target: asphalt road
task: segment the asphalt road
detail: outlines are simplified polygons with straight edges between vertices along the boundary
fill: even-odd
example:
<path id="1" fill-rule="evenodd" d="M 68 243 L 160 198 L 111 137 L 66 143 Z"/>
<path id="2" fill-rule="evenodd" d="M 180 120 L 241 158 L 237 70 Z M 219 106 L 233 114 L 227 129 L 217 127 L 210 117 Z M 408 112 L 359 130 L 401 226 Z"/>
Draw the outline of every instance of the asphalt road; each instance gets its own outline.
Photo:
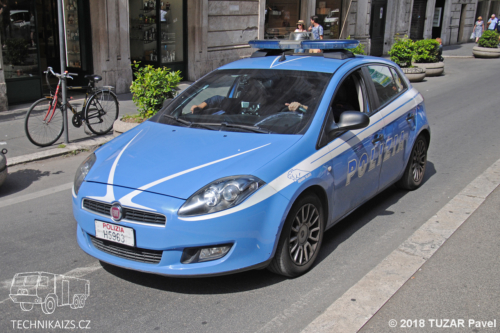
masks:
<path id="1" fill-rule="evenodd" d="M 433 78 L 415 85 L 424 95 L 432 131 L 425 182 L 418 191 L 407 192 L 391 187 L 376 197 L 327 232 L 317 263 L 310 273 L 295 279 L 284 279 L 265 270 L 246 272 L 228 276 L 199 279 L 174 279 L 126 270 L 99 263 L 79 249 L 75 239 L 75 222 L 72 215 L 70 189 L 49 194 L 42 191 L 73 181 L 74 170 L 87 154 L 41 162 L 11 168 L 8 180 L 0 189 L 0 303 L 0 332 L 12 331 L 17 320 L 88 320 L 92 331 L 129 332 L 299 332 L 423 224 L 463 188 L 500 157 L 500 136 L 498 114 L 498 73 L 499 60 L 446 59 L 446 76 Z M 24 312 L 8 298 L 10 283 L 15 272 L 44 271 L 61 274 L 72 271 L 77 272 L 90 281 L 90 297 L 83 309 L 58 308 L 53 315 L 44 315 L 38 307 L 30 312 Z M 2 206 L 2 202 L 15 198 L 23 202 Z M 39 197 L 27 200 L 27 193 L 39 193 Z"/>

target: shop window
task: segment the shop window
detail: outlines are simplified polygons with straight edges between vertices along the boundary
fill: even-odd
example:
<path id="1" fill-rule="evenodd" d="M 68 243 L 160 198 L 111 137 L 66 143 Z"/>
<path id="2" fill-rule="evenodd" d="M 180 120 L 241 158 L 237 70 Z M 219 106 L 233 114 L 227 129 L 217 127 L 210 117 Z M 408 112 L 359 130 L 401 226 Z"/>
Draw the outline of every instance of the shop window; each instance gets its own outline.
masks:
<path id="1" fill-rule="evenodd" d="M 15 79 L 28 78 L 39 75 L 38 52 L 36 29 L 36 18 L 34 2 L 29 0 L 19 0 L 15 1 L 3 1 L 0 6 L 1 10 L 1 25 L 0 23 L 4 74 L 6 80 Z"/>
<path id="2" fill-rule="evenodd" d="M 292 32 L 296 29 L 296 25 L 299 19 L 300 11 L 300 0 L 278 0 L 274 1 L 266 1 L 265 20 L 265 39 L 288 39 L 290 32 Z"/>
<path id="3" fill-rule="evenodd" d="M 179 63 L 184 61 L 183 10 L 184 0 L 158 1 L 130 0 L 130 38 L 131 60 L 156 65 L 166 65 L 170 68 L 173 63 Z"/>
<path id="4" fill-rule="evenodd" d="M 324 32 L 324 39 L 338 39 L 340 35 L 340 24 L 341 6 L 342 0 L 318 0 L 317 2 L 316 15 L 319 19 L 319 24 L 323 26 Z"/>

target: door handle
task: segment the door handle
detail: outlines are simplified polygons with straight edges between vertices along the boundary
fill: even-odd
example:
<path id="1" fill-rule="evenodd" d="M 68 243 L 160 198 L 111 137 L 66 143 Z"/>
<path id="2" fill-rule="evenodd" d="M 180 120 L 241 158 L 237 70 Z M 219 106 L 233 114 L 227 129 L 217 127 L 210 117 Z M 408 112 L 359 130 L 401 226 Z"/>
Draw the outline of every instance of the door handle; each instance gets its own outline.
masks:
<path id="1" fill-rule="evenodd" d="M 382 134 L 376 134 L 373 139 L 372 142 L 375 145 L 377 142 L 385 140 L 384 139 L 384 135 Z"/>
<path id="2" fill-rule="evenodd" d="M 412 113 L 409 113 L 406 118 L 406 121 L 409 121 L 414 119 L 415 117 L 416 116 Z"/>

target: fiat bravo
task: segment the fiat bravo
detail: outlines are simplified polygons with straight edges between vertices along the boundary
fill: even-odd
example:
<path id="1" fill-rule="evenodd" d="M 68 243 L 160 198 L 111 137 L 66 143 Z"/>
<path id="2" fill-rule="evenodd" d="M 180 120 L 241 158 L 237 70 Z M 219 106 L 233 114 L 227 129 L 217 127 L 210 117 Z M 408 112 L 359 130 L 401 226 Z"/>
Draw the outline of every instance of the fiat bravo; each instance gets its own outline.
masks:
<path id="1" fill-rule="evenodd" d="M 222 66 L 191 85 L 174 99 L 168 100 L 154 117 L 102 146 L 82 163 L 75 176 L 72 198 L 74 216 L 77 222 L 77 242 L 85 252 L 104 262 L 129 269 L 177 277 L 208 276 L 266 267 L 273 272 L 290 277 L 298 276 L 309 270 L 318 256 L 325 231 L 372 197 L 394 184 L 409 191 L 418 188 L 424 179 L 430 134 L 423 98 L 405 77 L 397 65 L 381 58 L 355 55 L 348 50 L 358 45 L 358 41 L 256 40 L 249 42 L 256 50 L 251 57 Z"/>

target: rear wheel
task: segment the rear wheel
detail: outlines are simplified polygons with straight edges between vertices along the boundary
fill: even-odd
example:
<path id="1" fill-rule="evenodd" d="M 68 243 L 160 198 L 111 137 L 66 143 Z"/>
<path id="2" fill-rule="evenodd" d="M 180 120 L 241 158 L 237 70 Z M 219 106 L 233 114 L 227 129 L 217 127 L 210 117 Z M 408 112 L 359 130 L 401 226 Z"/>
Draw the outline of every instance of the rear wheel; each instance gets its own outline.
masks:
<path id="1" fill-rule="evenodd" d="M 428 143 L 426 139 L 423 135 L 420 135 L 415 142 L 406 168 L 402 177 L 396 184 L 400 188 L 410 190 L 414 190 L 420 187 L 422 184 L 425 172 L 427 160 L 427 155 Z"/>
<path id="2" fill-rule="evenodd" d="M 25 132 L 30 142 L 38 146 L 43 147 L 52 145 L 59 139 L 63 132 L 63 116 L 59 102 L 53 114 L 52 108 L 54 100 L 49 98 L 44 98 L 35 102 L 28 111 L 25 120 Z"/>
<path id="3" fill-rule="evenodd" d="M 118 101 L 115 95 L 109 91 L 100 91 L 90 97 L 85 109 L 85 120 L 91 132 L 97 135 L 102 135 L 107 133 L 112 129 L 114 121 L 118 118 L 119 110 Z"/>
<path id="4" fill-rule="evenodd" d="M 321 246 L 324 230 L 324 222 L 323 209 L 320 201 L 317 196 L 311 193 L 299 198 L 292 208 L 288 215 L 283 228 L 275 255 L 268 269 L 274 273 L 290 277 L 296 277 L 308 271 L 314 262 L 319 252 Z"/>

